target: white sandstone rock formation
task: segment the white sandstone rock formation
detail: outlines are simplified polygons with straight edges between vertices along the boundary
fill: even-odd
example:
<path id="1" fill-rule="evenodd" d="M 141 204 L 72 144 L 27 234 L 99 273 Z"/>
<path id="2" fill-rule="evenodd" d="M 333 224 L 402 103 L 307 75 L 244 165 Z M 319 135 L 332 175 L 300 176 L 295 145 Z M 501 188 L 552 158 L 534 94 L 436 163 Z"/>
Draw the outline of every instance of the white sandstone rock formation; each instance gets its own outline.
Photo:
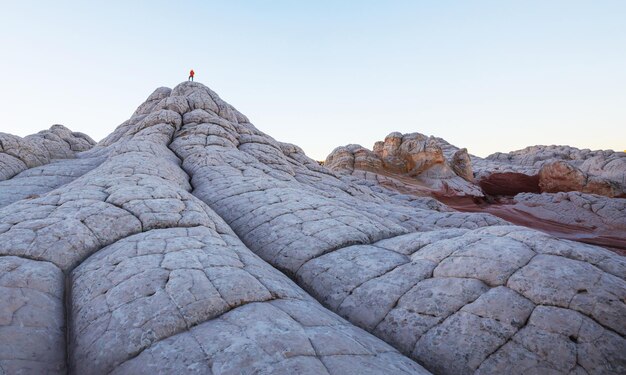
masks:
<path id="1" fill-rule="evenodd" d="M 61 125 L 53 125 L 50 129 L 23 138 L 0 132 L 0 208 L 18 200 L 36 197 L 53 189 L 67 183 L 94 168 L 102 160 L 94 159 L 75 159 L 75 153 L 90 149 L 95 143 L 91 138 L 81 133 L 73 132 Z"/>
<path id="2" fill-rule="evenodd" d="M 578 191 L 612 197 L 626 196 L 626 153 L 609 150 L 602 150 L 592 151 L 588 149 L 581 150 L 570 146 L 556 146 L 533 146 L 520 150 L 507 153 L 496 153 L 487 157 L 483 163 L 477 160 L 475 164 L 479 166 L 480 174 L 484 176 L 491 174 L 494 163 L 504 170 L 508 168 L 514 172 L 530 175 L 539 175 L 539 184 L 542 192 L 557 192 Z"/>
<path id="3" fill-rule="evenodd" d="M 254 127 L 248 119 L 200 83 L 185 82 L 172 89 L 158 88 L 127 122 L 90 150 L 75 155 L 89 171 L 67 177 L 31 199 L 13 199 L 0 212 L 0 373 L 152 374 L 157 373 L 365 374 L 572 373 L 625 373 L 626 367 L 626 259 L 602 248 L 564 240 L 508 223 L 488 214 L 453 212 L 427 198 L 418 199 L 381 189 L 374 189 L 352 177 L 341 177 L 308 158 L 298 147 L 278 142 Z M 439 165 L 440 159 L 411 159 L 412 171 Z"/>
<path id="4" fill-rule="evenodd" d="M 81 133 L 73 132 L 61 125 L 54 125 L 49 129 L 23 138 L 9 134 L 4 133 L 0 133 L 0 181 L 6 180 L 27 169 L 43 165 L 49 163 L 55 159 L 64 159 L 73 158 L 76 152 L 85 151 L 92 147 L 95 143 L 92 139 Z"/>
<path id="5" fill-rule="evenodd" d="M 344 178 L 352 177 L 351 182 L 361 184 L 388 195 L 395 195 L 400 198 L 402 193 L 416 197 L 431 196 L 462 211 L 488 212 L 517 224 L 545 231 L 560 237 L 601 245 L 626 255 L 626 230 L 606 220 L 599 220 L 595 212 L 583 216 L 591 221 L 586 225 L 580 215 L 572 214 L 576 205 L 566 204 L 560 197 L 558 205 L 552 202 L 549 193 L 585 193 L 597 205 L 608 207 L 626 218 L 626 212 L 617 198 L 626 198 L 626 154 L 612 151 L 592 151 L 563 146 L 535 146 L 505 154 L 497 153 L 485 159 L 469 154 L 466 149 L 460 149 L 440 138 L 414 133 L 402 135 L 396 132 L 387 136 L 384 142 L 377 142 L 372 152 L 356 144 L 336 148 L 327 158 L 324 165 Z M 518 203 L 514 197 L 524 196 L 525 203 Z M 541 197 L 528 198 L 541 193 Z M 574 219 L 584 222 L 580 226 Z M 496 196 L 495 202 L 502 205 L 492 205 Z M 482 198 L 483 192 L 487 198 Z M 553 214 L 547 214 L 551 209 Z"/>
<path id="6" fill-rule="evenodd" d="M 536 214 L 535 207 L 541 207 L 546 218 L 555 221 L 561 216 L 570 220 L 570 223 L 588 227 L 592 229 L 602 226 L 607 226 L 615 230 L 626 231 L 626 199 L 605 199 L 605 197 L 577 192 L 561 192 L 556 194 L 544 193 L 539 195 L 526 193 L 520 194 L 514 197 L 517 209 L 522 210 L 532 210 Z"/>
<path id="7" fill-rule="evenodd" d="M 613 197 L 626 197 L 626 153 L 609 150 L 583 150 L 568 146 L 533 146 L 508 153 L 499 152 L 484 158 L 472 155 L 440 138 L 416 133 L 403 134 L 395 132 L 388 135 L 383 142 L 376 142 L 372 152 L 359 145 L 349 145 L 336 148 L 327 158 L 325 165 L 337 173 L 372 179 L 370 175 L 374 173 L 380 184 L 398 190 L 415 194 L 430 195 L 482 196 L 471 183 L 479 184 L 484 193 L 491 195 L 511 195 L 526 192 L 546 192 L 551 193 L 576 191 Z M 458 183 L 456 176 L 464 178 L 468 183 Z"/>

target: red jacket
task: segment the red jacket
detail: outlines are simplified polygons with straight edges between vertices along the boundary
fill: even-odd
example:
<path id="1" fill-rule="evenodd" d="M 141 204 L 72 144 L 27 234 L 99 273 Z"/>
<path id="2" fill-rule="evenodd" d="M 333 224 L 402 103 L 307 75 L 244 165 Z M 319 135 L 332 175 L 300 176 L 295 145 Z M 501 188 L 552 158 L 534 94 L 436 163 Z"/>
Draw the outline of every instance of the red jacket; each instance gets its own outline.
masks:
<path id="1" fill-rule="evenodd" d="M 196 74 L 195 73 L 192 69 L 189 74 L 190 74 L 191 78 L 192 77 Z"/>

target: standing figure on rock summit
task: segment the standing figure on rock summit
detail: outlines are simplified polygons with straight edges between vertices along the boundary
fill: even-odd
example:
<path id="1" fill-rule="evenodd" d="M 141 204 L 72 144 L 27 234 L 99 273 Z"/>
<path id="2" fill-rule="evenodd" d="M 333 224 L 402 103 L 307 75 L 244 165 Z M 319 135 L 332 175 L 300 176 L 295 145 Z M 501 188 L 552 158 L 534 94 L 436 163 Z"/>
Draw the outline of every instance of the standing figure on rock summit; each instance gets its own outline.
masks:
<path id="1" fill-rule="evenodd" d="M 194 77 L 195 73 L 193 69 L 191 69 L 189 73 L 189 76 L 188 81 L 193 81 L 194 79 Z"/>

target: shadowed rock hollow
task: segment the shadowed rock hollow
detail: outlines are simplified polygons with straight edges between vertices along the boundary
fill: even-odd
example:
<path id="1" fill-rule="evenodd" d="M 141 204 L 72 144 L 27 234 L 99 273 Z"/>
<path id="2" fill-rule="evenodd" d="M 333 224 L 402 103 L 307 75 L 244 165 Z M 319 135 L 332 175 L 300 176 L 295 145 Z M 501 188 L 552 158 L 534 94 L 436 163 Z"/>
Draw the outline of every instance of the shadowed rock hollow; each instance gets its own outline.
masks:
<path id="1" fill-rule="evenodd" d="M 2 133 L 1 168 L 0 197 L 0 373 L 142 374 L 167 373 L 359 374 L 580 373 L 624 373 L 626 369 L 626 260 L 602 248 L 559 239 L 543 233 L 516 226 L 488 214 L 455 212 L 431 198 L 405 195 L 359 184 L 353 176 L 339 176 L 307 157 L 297 146 L 281 143 L 256 129 L 248 119 L 200 83 L 184 82 L 173 89 L 159 88 L 109 136 L 87 151 L 52 154 L 31 165 L 23 162 L 39 148 L 18 155 L 8 150 Z M 40 178 L 35 196 L 24 197 L 19 188 Z M 455 176 L 468 172 L 459 154 Z M 423 161 L 413 160 L 410 171 Z"/>

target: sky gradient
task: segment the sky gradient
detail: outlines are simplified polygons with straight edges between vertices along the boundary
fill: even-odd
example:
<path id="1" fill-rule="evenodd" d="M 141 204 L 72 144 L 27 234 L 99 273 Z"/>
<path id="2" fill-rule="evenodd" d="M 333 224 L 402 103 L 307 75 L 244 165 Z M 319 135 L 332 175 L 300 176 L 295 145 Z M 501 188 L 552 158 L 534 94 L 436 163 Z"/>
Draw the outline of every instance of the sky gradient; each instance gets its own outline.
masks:
<path id="1" fill-rule="evenodd" d="M 337 146 L 354 143 L 369 147 L 392 131 L 417 132 L 440 137 L 481 157 L 497 151 L 509 151 L 537 144 L 566 144 L 581 148 L 626 150 L 626 1 L 358 1 L 178 1 L 113 1 L 103 2 L 35 1 L 3 2 L 0 14 L 0 131 L 23 136 L 59 123 L 98 140 L 115 130 L 157 86 L 172 87 L 186 79 L 190 67 L 196 71 L 196 81 L 206 84 L 250 119 L 259 129 L 281 141 L 297 144 L 310 156 L 321 161 Z"/>

